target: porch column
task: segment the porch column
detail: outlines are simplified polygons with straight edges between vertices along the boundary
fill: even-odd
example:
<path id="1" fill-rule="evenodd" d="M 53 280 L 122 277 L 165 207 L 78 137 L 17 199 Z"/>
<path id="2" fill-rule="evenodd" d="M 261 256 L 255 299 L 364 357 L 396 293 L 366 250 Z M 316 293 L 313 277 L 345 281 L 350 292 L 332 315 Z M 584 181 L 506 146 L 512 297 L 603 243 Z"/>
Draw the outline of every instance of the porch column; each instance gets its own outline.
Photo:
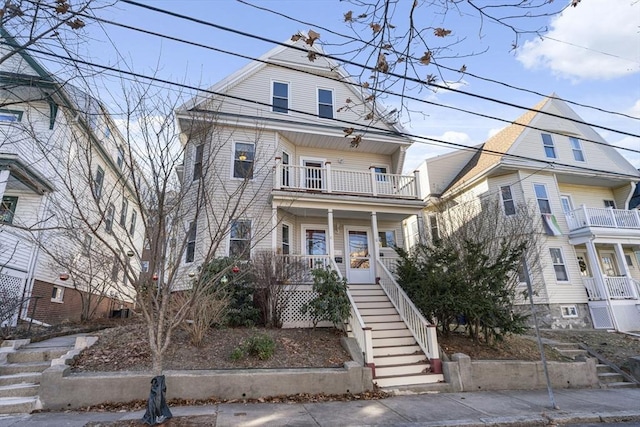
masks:
<path id="1" fill-rule="evenodd" d="M 0 201 L 2 198 L 6 190 L 7 183 L 9 178 L 10 172 L 9 170 L 1 170 L 0 173 Z"/>
<path id="2" fill-rule="evenodd" d="M 326 181 L 326 192 L 331 194 L 333 185 L 332 180 L 331 162 L 325 162 L 325 166 L 326 178 L 325 183 Z"/>
<path id="3" fill-rule="evenodd" d="M 372 211 L 371 214 L 372 234 L 373 248 L 372 270 L 374 274 L 374 277 L 378 278 L 378 270 L 377 263 L 380 258 L 379 239 L 378 233 L 377 214 L 375 211 Z"/>
<path id="4" fill-rule="evenodd" d="M 276 253 L 277 253 L 278 245 L 278 217 L 277 213 L 278 209 L 276 205 L 272 203 L 272 228 L 271 232 L 272 242 L 272 250 Z"/>
<path id="5" fill-rule="evenodd" d="M 281 189 L 282 181 L 282 174 L 283 170 L 282 165 L 282 158 L 278 156 L 276 157 L 275 158 L 275 167 L 274 165 L 275 170 L 273 187 L 276 191 Z"/>
<path id="6" fill-rule="evenodd" d="M 624 254 L 623 248 L 621 243 L 616 243 L 614 246 L 619 266 L 620 266 L 621 274 L 625 276 L 626 285 L 631 292 L 631 296 L 636 299 L 638 298 L 635 287 L 630 281 L 631 276 Z"/>
<path id="7" fill-rule="evenodd" d="M 334 241 L 335 243 L 334 229 L 333 210 L 328 208 L 327 213 L 328 235 L 328 252 L 330 260 L 335 260 L 335 254 Z"/>
<path id="8" fill-rule="evenodd" d="M 587 251 L 587 256 L 591 269 L 593 276 L 594 281 L 597 288 L 600 294 L 605 300 L 609 300 L 609 294 L 605 283 L 604 278 L 597 255 L 594 243 L 591 241 L 587 241 L 585 244 Z"/>
<path id="9" fill-rule="evenodd" d="M 425 229 L 424 216 L 422 211 L 416 215 L 418 231 L 418 243 L 422 244 L 426 244 L 426 238 L 427 234 Z"/>

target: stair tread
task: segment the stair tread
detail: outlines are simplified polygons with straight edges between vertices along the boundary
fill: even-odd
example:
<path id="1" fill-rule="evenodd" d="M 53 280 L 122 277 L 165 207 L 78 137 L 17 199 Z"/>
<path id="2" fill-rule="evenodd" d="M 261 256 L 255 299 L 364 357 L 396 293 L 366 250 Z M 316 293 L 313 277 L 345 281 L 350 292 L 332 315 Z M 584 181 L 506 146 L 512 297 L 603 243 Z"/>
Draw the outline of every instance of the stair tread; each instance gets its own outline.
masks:
<path id="1" fill-rule="evenodd" d="M 39 386 L 39 384 L 33 383 L 18 383 L 16 384 L 0 386 L 0 390 L 6 390 L 22 388 L 28 388 L 36 386 Z"/>
<path id="2" fill-rule="evenodd" d="M 26 367 L 41 366 L 50 365 L 52 361 L 47 361 L 27 362 L 9 363 L 4 365 L 0 365 L 3 367 Z"/>
<path id="3" fill-rule="evenodd" d="M 396 375 L 376 376 L 373 381 L 380 379 L 397 378 L 409 378 L 436 375 L 441 375 L 443 374 L 427 373 L 419 373 L 417 374 L 404 374 Z"/>

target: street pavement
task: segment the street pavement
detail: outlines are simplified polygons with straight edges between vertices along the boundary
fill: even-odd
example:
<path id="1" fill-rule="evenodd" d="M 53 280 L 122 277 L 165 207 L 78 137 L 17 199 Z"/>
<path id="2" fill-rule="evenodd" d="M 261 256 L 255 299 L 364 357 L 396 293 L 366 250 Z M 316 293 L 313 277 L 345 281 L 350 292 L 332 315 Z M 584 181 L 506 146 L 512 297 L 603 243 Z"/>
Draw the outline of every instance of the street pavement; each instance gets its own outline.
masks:
<path id="1" fill-rule="evenodd" d="M 485 426 L 489 425 L 518 426 L 567 424 L 572 425 L 587 425 L 606 422 L 640 426 L 640 388 L 628 389 L 566 389 L 553 391 L 558 409 L 552 408 L 547 390 L 521 391 L 480 391 L 476 392 L 398 395 L 386 399 L 365 401 L 284 404 L 278 403 L 228 403 L 204 406 L 171 407 L 175 418 L 192 421 L 193 425 L 230 426 L 405 426 Z M 90 422 L 92 426 L 107 425 L 113 421 L 141 420 L 144 411 L 131 412 L 52 412 L 6 416 L 0 416 L 0 427 L 37 426 L 83 426 Z"/>

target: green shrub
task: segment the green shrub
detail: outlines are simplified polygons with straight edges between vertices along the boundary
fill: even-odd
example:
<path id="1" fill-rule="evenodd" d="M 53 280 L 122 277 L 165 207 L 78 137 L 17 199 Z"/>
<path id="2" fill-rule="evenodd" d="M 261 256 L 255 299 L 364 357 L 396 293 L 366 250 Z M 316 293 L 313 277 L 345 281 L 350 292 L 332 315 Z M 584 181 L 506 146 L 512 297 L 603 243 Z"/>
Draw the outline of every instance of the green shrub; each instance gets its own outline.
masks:
<path id="1" fill-rule="evenodd" d="M 336 271 L 328 269 L 312 269 L 312 275 L 314 280 L 313 287 L 316 297 L 301 307 L 302 314 L 310 313 L 315 328 L 320 321 L 330 321 L 337 327 L 349 320 L 351 309 L 347 291 L 347 283 L 346 279 L 340 277 Z"/>
<path id="2" fill-rule="evenodd" d="M 272 357 L 275 351 L 276 343 L 271 337 L 265 334 L 254 334 L 245 340 L 237 347 L 233 350 L 230 356 L 231 360 L 237 361 L 247 356 L 256 357 L 262 360 L 266 360 Z"/>

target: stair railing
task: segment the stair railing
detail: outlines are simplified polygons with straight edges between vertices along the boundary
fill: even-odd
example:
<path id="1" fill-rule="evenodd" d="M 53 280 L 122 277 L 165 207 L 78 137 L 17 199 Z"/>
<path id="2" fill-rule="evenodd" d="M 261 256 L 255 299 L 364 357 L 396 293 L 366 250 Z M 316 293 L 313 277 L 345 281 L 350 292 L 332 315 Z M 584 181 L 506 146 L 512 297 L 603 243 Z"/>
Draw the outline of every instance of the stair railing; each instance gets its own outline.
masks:
<path id="1" fill-rule="evenodd" d="M 358 310 L 350 291 L 348 289 L 347 292 L 350 304 L 350 317 L 347 325 L 350 331 L 363 353 L 364 362 L 365 366 L 374 368 L 373 353 L 372 328 L 367 327 Z M 342 280 L 342 275 L 337 265 L 333 259 L 331 259 L 331 266 L 337 273 Z"/>
<path id="2" fill-rule="evenodd" d="M 430 360 L 432 373 L 441 373 L 441 362 L 439 356 L 439 349 L 435 325 L 430 324 L 419 311 L 396 281 L 383 263 L 378 260 L 378 272 L 380 276 L 377 280 L 388 297 L 411 332 L 422 350 Z"/>

